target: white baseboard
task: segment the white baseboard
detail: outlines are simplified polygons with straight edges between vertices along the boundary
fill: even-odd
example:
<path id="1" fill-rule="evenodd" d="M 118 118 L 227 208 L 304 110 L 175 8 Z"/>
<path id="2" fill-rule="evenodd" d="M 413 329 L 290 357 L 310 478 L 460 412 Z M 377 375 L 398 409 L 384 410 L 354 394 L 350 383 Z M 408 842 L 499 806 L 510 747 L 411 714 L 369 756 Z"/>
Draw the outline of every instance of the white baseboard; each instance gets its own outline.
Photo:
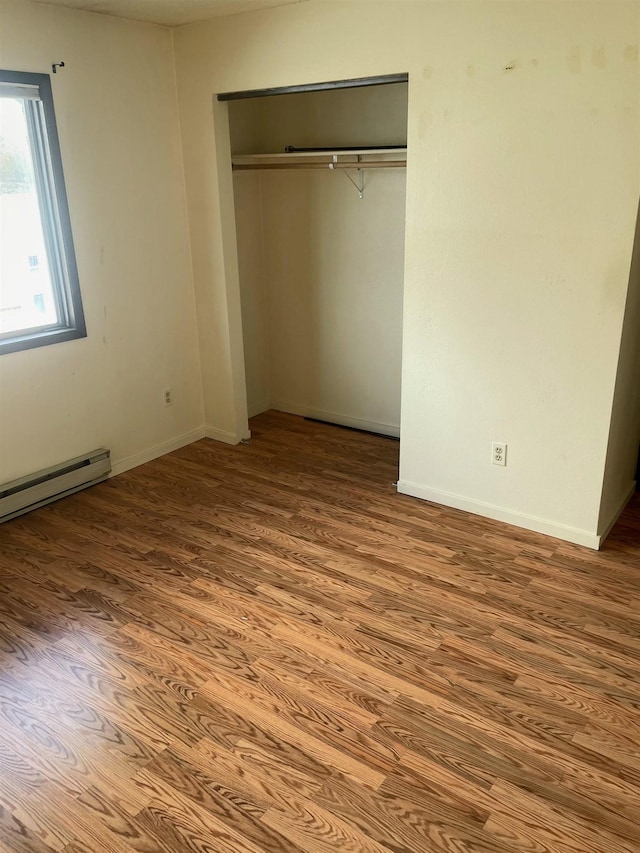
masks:
<path id="1" fill-rule="evenodd" d="M 116 476 L 126 471 L 138 466 L 146 463 L 201 439 L 205 437 L 205 427 L 200 427 L 195 430 L 181 435 L 135 454 L 113 462 L 110 477 Z"/>
<path id="2" fill-rule="evenodd" d="M 615 510 L 611 515 L 609 520 L 604 526 L 601 533 L 599 535 L 599 545 L 601 545 L 607 537 L 625 508 L 627 504 L 634 494 L 636 490 L 636 482 L 632 481 L 625 493 L 624 493 Z"/>
<path id="3" fill-rule="evenodd" d="M 255 403 L 248 407 L 248 417 L 250 418 L 258 415 L 272 408 L 272 404 L 270 400 L 265 400 L 260 402 Z"/>
<path id="4" fill-rule="evenodd" d="M 305 407 L 283 401 L 271 401 L 270 408 L 280 411 L 325 421 L 332 423 L 398 438 L 400 434 L 400 427 L 390 424 L 355 418 L 338 413 Z"/>
<path id="5" fill-rule="evenodd" d="M 241 440 L 250 437 L 250 432 L 240 434 L 219 430 L 213 427 L 205 426 L 204 429 L 204 437 L 222 442 L 228 444 L 235 445 L 239 444 Z"/>
<path id="6" fill-rule="evenodd" d="M 599 549 L 603 537 L 589 531 L 560 524 L 533 516 L 512 511 L 499 506 L 467 498 L 451 493 L 426 487 L 407 481 L 399 481 L 396 488 L 400 493 L 510 524 L 596 550 Z"/>
<path id="7" fill-rule="evenodd" d="M 245 439 L 250 439 L 251 434 L 248 429 L 240 435 L 234 433 L 218 430 L 212 427 L 202 426 L 188 433 L 183 434 L 160 444 L 119 460 L 113 462 L 110 477 L 116 476 L 126 471 L 153 460 L 204 438 L 208 438 L 228 444 L 236 445 Z"/>

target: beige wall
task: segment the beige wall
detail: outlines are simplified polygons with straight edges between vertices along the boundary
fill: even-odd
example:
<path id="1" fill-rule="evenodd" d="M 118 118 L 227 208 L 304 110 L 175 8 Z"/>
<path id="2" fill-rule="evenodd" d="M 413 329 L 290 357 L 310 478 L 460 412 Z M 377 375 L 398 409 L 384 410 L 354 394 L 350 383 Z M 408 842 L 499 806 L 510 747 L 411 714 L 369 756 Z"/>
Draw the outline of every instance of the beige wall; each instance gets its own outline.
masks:
<path id="1" fill-rule="evenodd" d="M 267 286 L 269 311 L 272 399 L 275 408 L 392 435 L 399 435 L 401 372 L 405 180 L 404 170 L 365 171 L 365 189 L 362 201 L 343 173 L 319 172 L 269 173 L 263 177 L 263 203 Z"/>
<path id="2" fill-rule="evenodd" d="M 234 174 L 234 193 L 239 270 L 247 402 L 249 417 L 253 416 L 272 407 L 271 350 L 268 295 L 266 286 L 261 175 L 254 171 Z"/>
<path id="3" fill-rule="evenodd" d="M 240 333 L 235 235 L 230 234 L 233 206 L 224 114 L 211 100 L 216 92 L 408 71 L 410 76 L 407 184 L 400 487 L 407 492 L 596 546 L 602 486 L 638 196 L 638 3 L 463 3 L 367 2 L 364 17 L 361 3 L 312 2 L 180 28 L 174 36 L 196 286 L 200 314 L 207 411 L 221 430 L 235 430 L 239 418 L 237 358 L 231 356 Z M 505 469 L 490 464 L 490 446 L 495 439 L 509 443 L 509 461 Z"/>
<path id="4" fill-rule="evenodd" d="M 52 81 L 88 332 L 87 339 L 3 356 L 0 360 L 0 483 L 101 445 L 110 447 L 119 470 L 204 433 L 233 442 L 246 434 L 246 390 L 227 109 L 213 99 L 216 92 L 408 71 L 410 75 L 404 300 L 400 488 L 406 492 L 595 546 L 628 489 L 637 398 L 634 384 L 637 290 L 627 291 L 639 190 L 638 2 L 311 2 L 179 28 L 174 38 L 183 149 L 177 119 L 171 32 L 161 28 L 39 5 L 0 1 L 0 66 L 45 73 L 54 59 L 67 65 Z M 509 443 L 507 468 L 489 464 L 492 440 Z M 183 151 L 197 313 L 194 304 L 182 164 Z M 162 406 L 162 388 L 173 387 L 174 406 Z"/>
<path id="5" fill-rule="evenodd" d="M 245 171 L 233 173 L 234 222 L 236 230 L 239 284 L 241 303 L 242 336 L 245 367 L 245 380 L 248 415 L 252 416 L 270 408 L 272 399 L 269 313 L 265 265 L 264 224 L 262 198 L 262 173 Z M 257 152 L 260 147 L 261 127 L 255 98 L 231 103 L 229 110 L 225 104 L 223 111 L 228 111 L 230 147 L 234 153 Z"/>
<path id="6" fill-rule="evenodd" d="M 640 221 L 639 217 L 632 260 L 629 286 L 613 404 L 599 521 L 599 532 L 607 534 L 634 489 L 634 481 L 640 443 Z"/>
<path id="7" fill-rule="evenodd" d="M 361 145 L 406 145 L 408 85 L 403 82 L 384 85 L 292 94 L 229 102 L 231 135 L 234 153 L 271 153 L 281 151 L 288 145 L 299 147 L 333 147 Z M 253 122 L 248 118 L 253 112 Z"/>
<path id="8" fill-rule="evenodd" d="M 400 407 L 405 189 L 405 169 L 366 171 L 363 199 L 344 173 L 326 170 L 320 171 L 234 172 L 235 203 L 248 403 L 249 413 L 274 408 L 394 435 L 399 435 Z M 285 145 L 305 146 L 406 145 L 407 85 L 395 85 L 237 101 L 228 105 L 233 152 L 283 152 Z"/>
<path id="9" fill-rule="evenodd" d="M 48 73 L 51 62 L 65 60 L 65 68 L 51 78 L 88 334 L 86 339 L 1 356 L 0 360 L 0 483 L 102 446 L 110 447 L 116 470 L 141 461 L 203 434 L 204 419 L 173 62 L 171 31 L 159 27 L 28 3 L 0 4 L 0 67 L 19 70 Z M 168 386 L 173 389 L 174 405 L 164 408 L 161 392 Z"/>

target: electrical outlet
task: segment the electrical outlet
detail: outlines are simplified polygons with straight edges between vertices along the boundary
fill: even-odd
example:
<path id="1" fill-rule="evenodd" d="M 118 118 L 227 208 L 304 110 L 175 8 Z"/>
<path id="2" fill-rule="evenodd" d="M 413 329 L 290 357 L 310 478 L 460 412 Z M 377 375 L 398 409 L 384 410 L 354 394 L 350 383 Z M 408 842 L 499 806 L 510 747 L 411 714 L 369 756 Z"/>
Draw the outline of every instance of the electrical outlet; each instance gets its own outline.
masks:
<path id="1" fill-rule="evenodd" d="M 507 462 L 507 445 L 500 442 L 494 442 L 492 445 L 492 463 L 501 466 L 506 466 Z"/>
<path id="2" fill-rule="evenodd" d="M 163 392 L 164 406 L 168 406 L 172 405 L 172 388 L 165 388 Z"/>

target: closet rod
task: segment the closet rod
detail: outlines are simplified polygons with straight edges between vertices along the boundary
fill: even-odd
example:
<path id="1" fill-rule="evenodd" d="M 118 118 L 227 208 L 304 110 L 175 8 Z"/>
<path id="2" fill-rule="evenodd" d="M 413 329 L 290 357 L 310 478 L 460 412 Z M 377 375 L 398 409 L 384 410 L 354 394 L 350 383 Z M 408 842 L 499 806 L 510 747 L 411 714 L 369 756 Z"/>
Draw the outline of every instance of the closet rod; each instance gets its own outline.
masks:
<path id="1" fill-rule="evenodd" d="M 368 169 L 406 168 L 406 161 L 368 161 L 364 162 L 342 162 L 320 163 L 268 163 L 246 164 L 232 164 L 233 171 L 254 170 L 311 170 L 328 169 L 332 170 L 345 169 L 355 170 Z"/>

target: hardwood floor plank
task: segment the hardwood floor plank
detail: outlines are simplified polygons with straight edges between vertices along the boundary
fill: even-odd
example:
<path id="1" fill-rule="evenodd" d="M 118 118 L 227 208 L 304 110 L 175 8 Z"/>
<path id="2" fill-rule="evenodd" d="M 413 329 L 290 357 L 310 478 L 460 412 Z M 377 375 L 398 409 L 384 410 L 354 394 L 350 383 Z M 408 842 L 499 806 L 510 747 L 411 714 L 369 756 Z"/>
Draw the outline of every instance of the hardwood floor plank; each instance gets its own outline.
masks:
<path id="1" fill-rule="evenodd" d="M 533 674 L 520 675 L 514 685 L 524 689 L 555 704 L 562 714 L 566 707 L 568 715 L 575 711 L 588 719 L 605 725 L 625 729 L 630 727 L 637 728 L 639 721 L 635 708 L 620 704 L 613 697 L 604 696 L 578 684 L 563 682 L 561 677 L 555 677 L 544 672 Z"/>
<path id="2" fill-rule="evenodd" d="M 58 849 L 51 846 L 39 837 L 41 833 L 40 829 L 32 830 L 12 812 L 0 805 L 0 844 L 2 848 L 13 853 L 51 853 L 51 849 Z M 56 834 L 56 840 L 60 837 Z"/>
<path id="3" fill-rule="evenodd" d="M 301 696 L 305 702 L 327 709 L 346 720 L 356 727 L 371 728 L 379 718 L 385 705 L 381 703 L 376 707 L 376 700 L 370 696 L 353 694 L 347 686 L 336 681 L 324 681 L 319 673 L 310 672 L 304 677 L 292 672 L 277 662 L 260 658 L 254 665 L 254 670 L 258 675 L 261 682 L 275 688 L 278 684 L 290 694 Z"/>
<path id="4" fill-rule="evenodd" d="M 210 775 L 184 760 L 171 755 L 164 754 L 136 777 L 136 784 L 143 787 L 147 786 L 150 792 L 154 792 L 156 801 L 164 796 L 168 802 L 175 802 L 176 793 L 196 804 L 208 818 L 213 817 L 232 832 L 267 853 L 298 853 L 299 848 L 277 832 L 272 831 L 260 820 L 267 810 L 257 803 L 211 779 Z"/>
<path id="5" fill-rule="evenodd" d="M 537 843 L 548 844 L 550 850 L 556 849 L 571 850 L 577 853 L 601 853 L 605 851 L 613 853 L 637 853 L 637 844 L 633 841 L 629 842 L 602 829 L 594 822 L 587 822 L 581 818 L 540 799 L 509 783 L 498 781 L 492 788 L 490 794 L 494 802 L 490 817 L 485 826 L 493 834 L 499 825 L 509 827 L 517 839 L 535 839 Z"/>
<path id="6" fill-rule="evenodd" d="M 346 779 L 327 783 L 313 796 L 313 800 L 330 812 L 352 823 L 368 836 L 390 850 L 400 853 L 430 849 L 441 851 L 483 849 L 482 822 L 473 820 L 463 811 L 426 797 L 415 797 L 415 791 L 406 798 L 396 791 L 379 790 L 375 792 Z"/>
<path id="7" fill-rule="evenodd" d="M 206 808 L 207 798 L 204 806 L 184 794 L 152 773 L 145 770 L 138 775 L 137 782 L 155 795 L 149 806 L 138 815 L 138 823 L 162 845 L 160 850 L 205 853 L 213 850 L 223 853 L 268 853 L 278 849 L 279 840 L 277 833 L 270 833 L 265 825 L 262 835 L 262 841 L 257 844 L 241 832 L 247 821 L 242 821 L 239 829 L 225 822 Z M 287 845 L 283 838 L 281 849 L 287 853 L 297 853 L 295 845 Z M 255 836 L 261 831 L 253 822 L 251 833 Z M 266 842 L 270 847 L 261 846 Z"/>
<path id="8" fill-rule="evenodd" d="M 272 411 L 252 419 L 252 442 L 234 447 L 203 440 L 0 527 L 0 853 L 440 853 L 640 853 L 640 495 L 632 500 L 600 553 L 396 493 L 398 443 Z"/>
<path id="9" fill-rule="evenodd" d="M 210 696 L 219 703 L 250 720 L 258 720 L 281 738 L 306 751 L 319 760 L 336 767 L 345 774 L 366 782 L 373 788 L 381 784 L 385 777 L 384 772 L 361 761 L 359 757 L 355 757 L 348 751 L 342 751 L 334 745 L 319 738 L 308 729 L 301 728 L 289 718 L 283 714 L 281 708 L 274 710 L 267 710 L 267 703 L 256 702 L 256 695 L 248 691 L 240 691 L 237 684 L 224 683 L 220 676 L 216 681 L 207 683 L 205 696 Z"/>
<path id="10" fill-rule="evenodd" d="M 388 849 L 372 839 L 348 822 L 308 800 L 303 800 L 294 795 L 287 797 L 287 807 L 275 806 L 266 812 L 261 819 L 264 824 L 270 827 L 311 853 L 330 853 L 337 849 L 357 853 L 388 853 Z"/>

